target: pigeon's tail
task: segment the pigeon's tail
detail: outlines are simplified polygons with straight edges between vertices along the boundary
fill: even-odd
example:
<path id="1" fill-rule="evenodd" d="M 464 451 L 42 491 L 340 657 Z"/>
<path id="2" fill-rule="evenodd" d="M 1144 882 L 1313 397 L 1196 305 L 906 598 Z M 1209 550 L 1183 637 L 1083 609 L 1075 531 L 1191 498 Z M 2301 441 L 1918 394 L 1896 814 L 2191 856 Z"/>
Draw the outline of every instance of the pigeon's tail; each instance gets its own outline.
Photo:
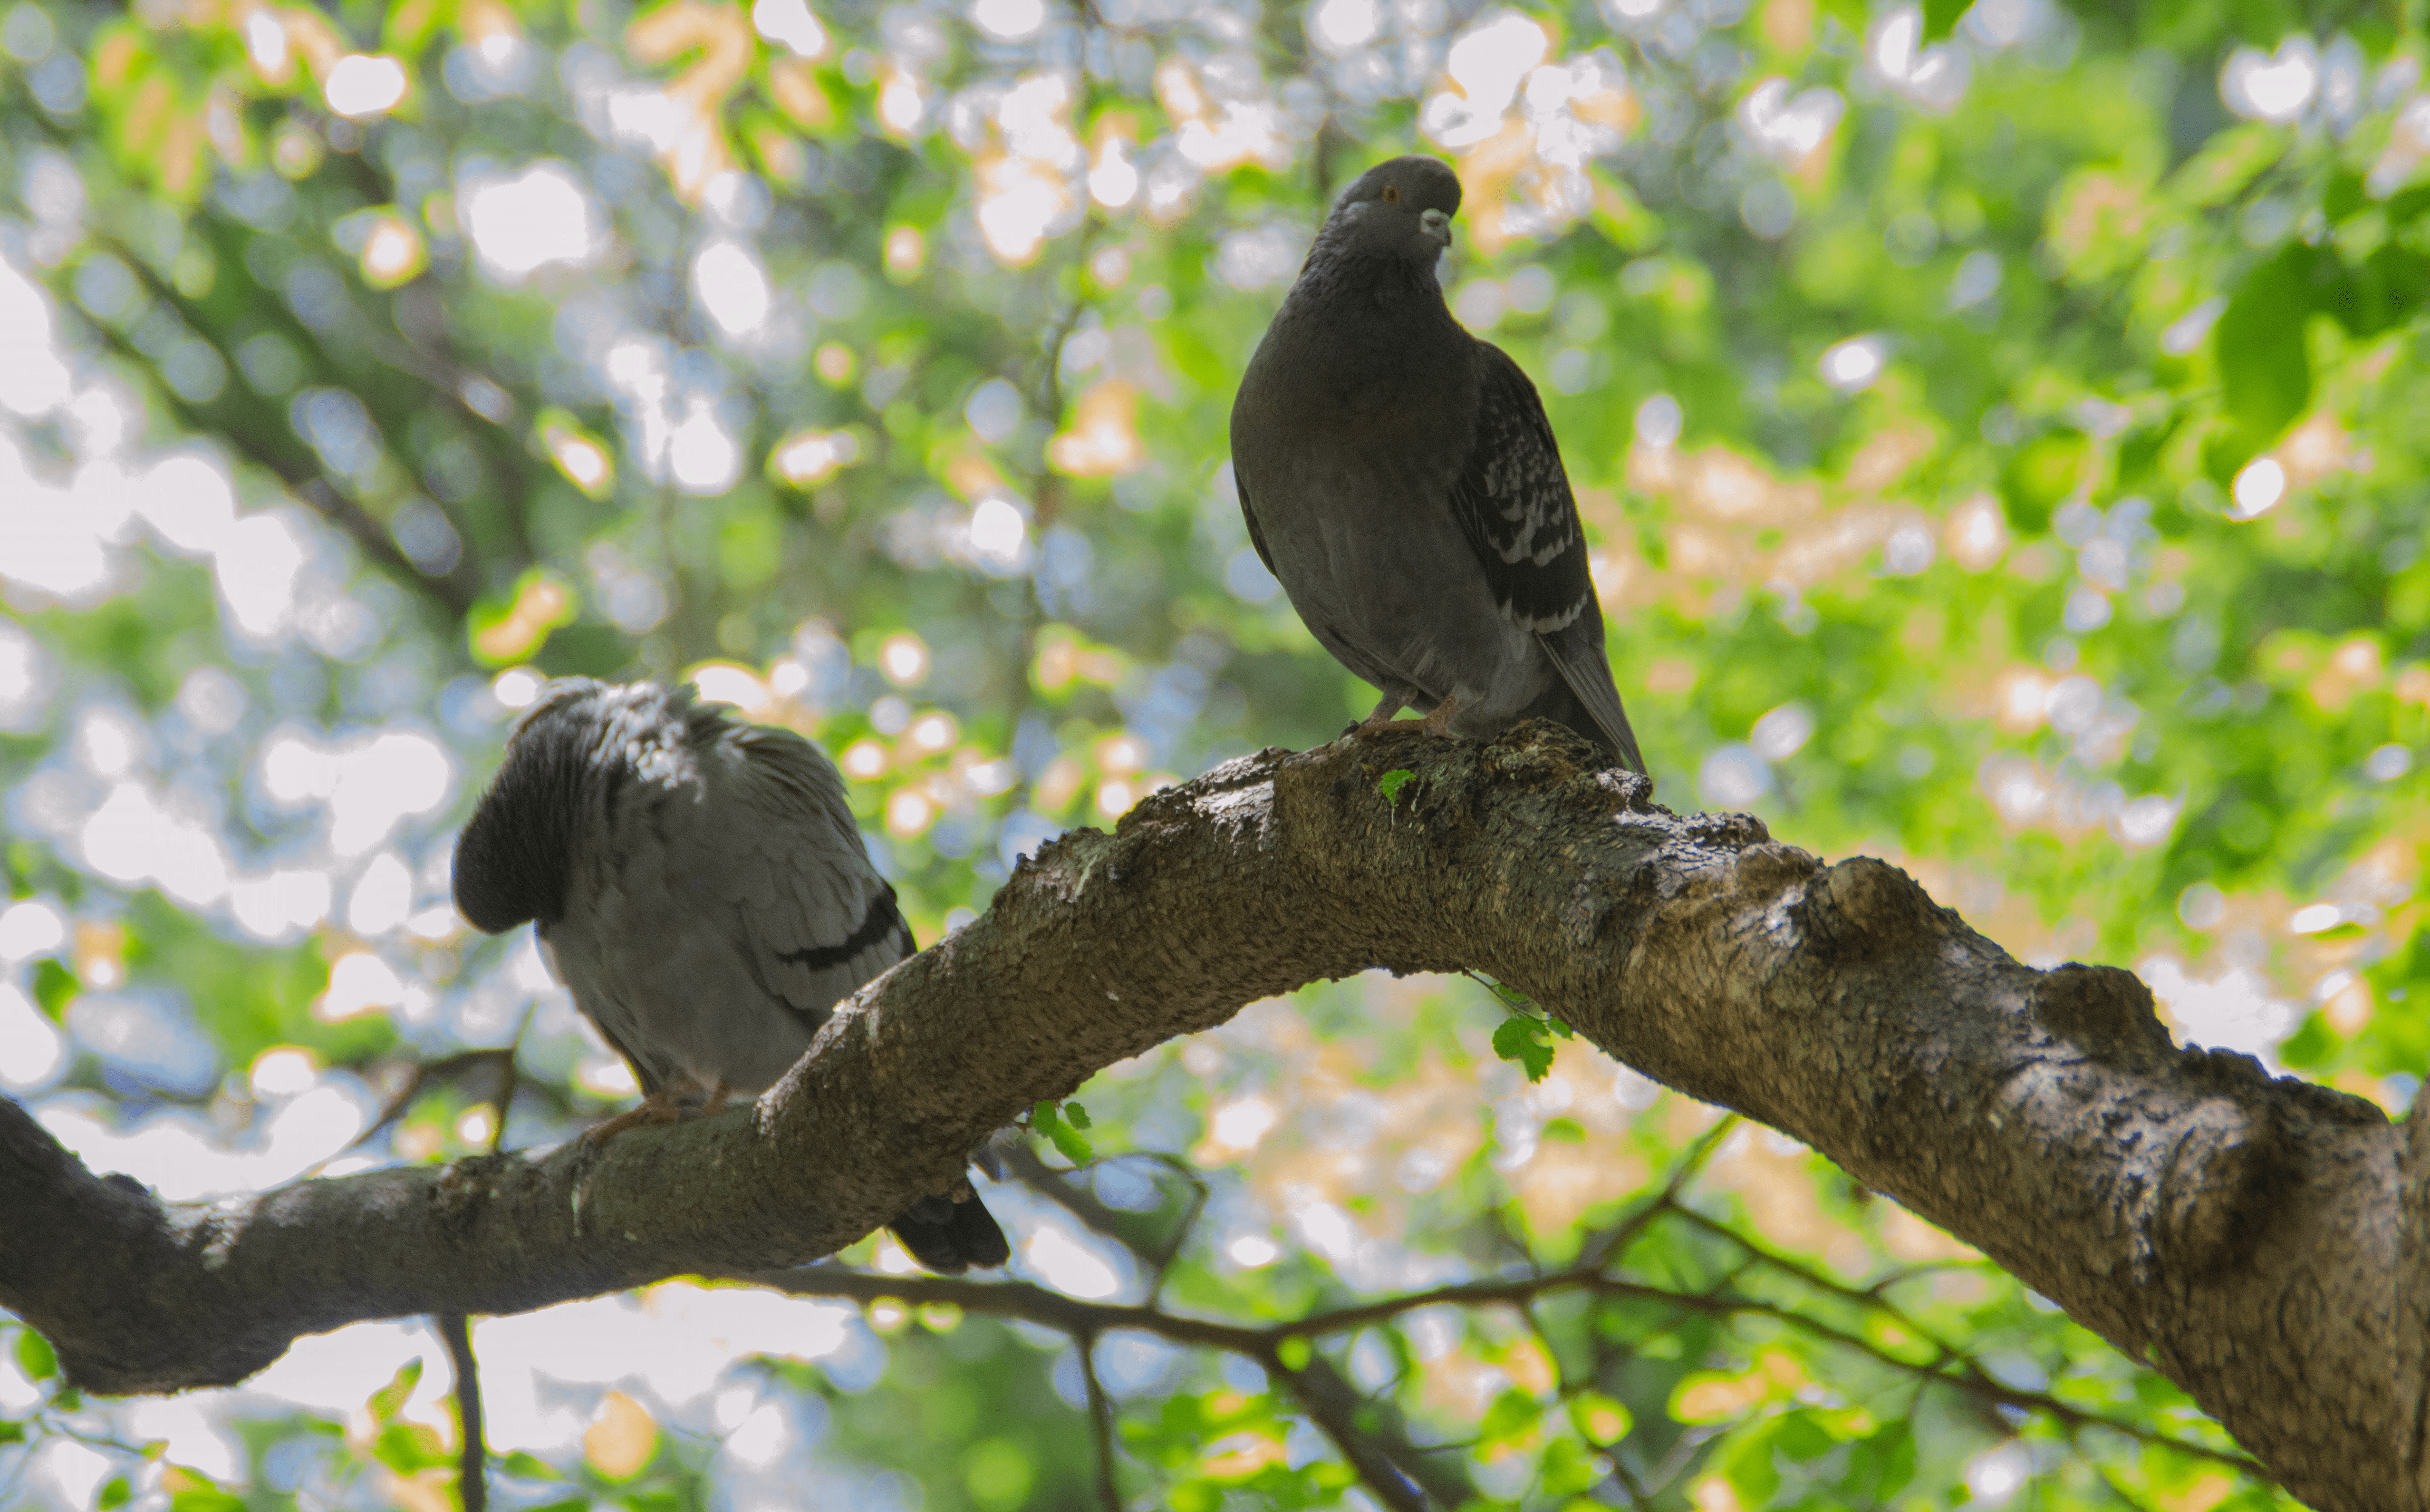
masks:
<path id="1" fill-rule="evenodd" d="M 975 1194 L 957 1200 L 939 1196 L 923 1197 L 888 1226 L 921 1266 L 939 1273 L 958 1274 L 972 1268 L 994 1268 L 1006 1264 L 1010 1257 L 1009 1241 Z"/>
<path id="2" fill-rule="evenodd" d="M 1560 683 L 1523 712 L 1523 717 L 1547 717 L 1571 727 L 1606 750 L 1631 772 L 1650 776 L 1619 696 L 1598 638 L 1582 634 L 1574 623 L 1564 630 L 1537 636 L 1560 673 Z"/>

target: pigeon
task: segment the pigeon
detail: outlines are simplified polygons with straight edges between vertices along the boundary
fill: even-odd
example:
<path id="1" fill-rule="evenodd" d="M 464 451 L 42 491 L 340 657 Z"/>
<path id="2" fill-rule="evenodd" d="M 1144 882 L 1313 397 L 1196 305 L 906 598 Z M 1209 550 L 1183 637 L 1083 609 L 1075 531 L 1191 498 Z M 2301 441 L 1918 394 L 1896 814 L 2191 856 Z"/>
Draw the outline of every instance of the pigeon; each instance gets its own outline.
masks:
<path id="1" fill-rule="evenodd" d="M 835 766 L 815 744 L 786 729 L 743 723 L 692 689 L 571 678 L 551 683 L 509 735 L 503 762 L 455 850 L 453 884 L 458 907 L 474 927 L 494 935 L 534 922 L 541 951 L 577 1005 L 632 1068 L 646 1102 L 584 1136 L 591 1150 L 633 1123 L 678 1119 L 693 1098 L 713 1114 L 730 1094 L 764 1092 L 798 1060 L 840 1000 L 915 951 L 892 888 L 873 867 Z M 1006 1263 L 1010 1254 L 1003 1232 L 966 1184 L 960 1195 L 924 1197 L 889 1226 L 924 1266 L 948 1273 Z"/>
<path id="2" fill-rule="evenodd" d="M 1429 732 L 1485 739 L 1526 718 L 1548 718 L 1573 729 L 1634 773 L 1646 770 L 1605 656 L 1605 626 L 1573 497 L 1537 390 L 1510 356 L 1467 333 L 1448 307 L 1435 271 L 1462 192 L 1453 170 L 1435 158 L 1411 155 L 1373 167 L 1343 191 L 1245 372 L 1232 410 L 1230 435 L 1236 484 L 1252 543 L 1320 644 L 1383 695 L 1361 729 L 1378 726 L 1406 707 L 1423 710 Z"/>

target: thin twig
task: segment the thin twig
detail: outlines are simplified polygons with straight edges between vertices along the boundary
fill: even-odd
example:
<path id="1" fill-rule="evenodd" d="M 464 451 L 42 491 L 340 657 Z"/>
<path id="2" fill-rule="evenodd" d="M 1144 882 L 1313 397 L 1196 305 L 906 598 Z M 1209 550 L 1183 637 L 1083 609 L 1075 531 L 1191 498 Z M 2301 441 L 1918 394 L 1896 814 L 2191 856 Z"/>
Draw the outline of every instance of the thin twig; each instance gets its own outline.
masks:
<path id="1" fill-rule="evenodd" d="M 1581 1246 L 1579 1269 L 1603 1269 L 1624 1255 L 1644 1230 L 1664 1212 L 1677 1209 L 1677 1199 L 1689 1181 L 1701 1172 L 1726 1136 L 1739 1124 L 1739 1116 L 1729 1112 L 1693 1140 L 1676 1164 L 1663 1190 L 1604 1236 Z"/>
<path id="2" fill-rule="evenodd" d="M 2119 1484 L 2109 1468 L 2095 1461 L 2094 1466 L 2095 1470 L 2110 1493 L 2132 1512 L 2150 1512 L 2147 1504 L 2139 1500 Z"/>
<path id="3" fill-rule="evenodd" d="M 1396 1512 L 1426 1512 L 1431 1504 L 1414 1481 L 1360 1431 L 1330 1392 L 1321 1358 L 1295 1371 L 1281 1360 L 1281 1344 L 1295 1327 L 1251 1328 L 1167 1313 L 1152 1307 L 1087 1303 L 1027 1282 L 988 1283 L 953 1277 L 885 1275 L 824 1264 L 788 1271 L 719 1272 L 719 1278 L 749 1282 L 795 1295 L 835 1297 L 868 1302 L 886 1296 L 912 1304 L 945 1301 L 971 1312 L 1024 1319 L 1074 1335 L 1131 1328 L 1178 1342 L 1223 1350 L 1253 1360 L 1284 1384 L 1314 1423 L 1326 1434 L 1375 1497 Z"/>
<path id="4" fill-rule="evenodd" d="M 1958 1271 L 1979 1274 L 1995 1268 L 1986 1259 L 1949 1259 L 1918 1263 L 1899 1268 L 1870 1283 L 1862 1290 L 1869 1297 L 1885 1295 L 1891 1289 L 1911 1281 L 1928 1278 L 1944 1272 Z"/>
<path id="5" fill-rule="evenodd" d="M 1339 1399 L 1307 1377 L 1312 1372 L 1291 1369 L 1281 1359 L 1279 1336 L 1257 1357 L 1272 1376 L 1282 1378 L 1312 1422 L 1331 1440 L 1341 1456 L 1377 1500 L 1395 1512 L 1429 1512 L 1430 1502 L 1423 1487 L 1372 1443 Z"/>
<path id="6" fill-rule="evenodd" d="M 1126 1328 L 1246 1355 L 1288 1376 L 1277 1353 L 1284 1338 L 1346 1333 L 1433 1305 L 1521 1305 L 1537 1297 L 1565 1289 L 1667 1306 L 1717 1318 L 1763 1317 L 1894 1370 L 1959 1391 L 1983 1404 L 2042 1413 L 2068 1426 L 2097 1427 L 2239 1471 L 2266 1484 L 2276 1483 L 2259 1464 L 2242 1455 L 2089 1412 L 2044 1392 L 2021 1391 L 1986 1375 L 1951 1374 L 1939 1360 L 1914 1361 L 1871 1340 L 1783 1305 L 1730 1292 L 1739 1272 L 1758 1263 L 1752 1257 L 1706 1293 L 1679 1292 L 1578 1269 L 1539 1276 L 1455 1284 L 1323 1312 L 1284 1323 L 1256 1328 L 1168 1313 L 1153 1306 L 1090 1304 L 1026 1283 L 982 1283 L 950 1278 L 868 1275 L 830 1266 L 734 1275 L 798 1294 L 954 1302 L 968 1311 L 1025 1318 L 1065 1330 Z"/>
<path id="7" fill-rule="evenodd" d="M 1623 1446 L 1616 1443 L 1605 1448 L 1604 1452 L 1611 1467 L 1612 1478 L 1618 1482 L 1628 1498 L 1632 1506 L 1642 1512 L 1649 1512 L 1653 1505 L 1649 1493 L 1637 1475 L 1626 1466 L 1622 1457 Z"/>
<path id="8" fill-rule="evenodd" d="M 348 535 L 360 552 L 408 589 L 431 598 L 453 618 L 461 619 L 478 595 L 479 566 L 470 560 L 472 541 L 465 523 L 445 507 L 434 504 L 456 533 L 462 547 L 458 561 L 445 573 L 430 574 L 406 556 L 384 523 L 328 474 L 272 450 L 248 427 L 213 424 L 203 412 L 206 404 L 190 403 L 162 380 L 154 385 L 155 397 L 176 415 L 183 429 L 192 434 L 217 436 L 229 441 L 248 461 L 277 477 L 290 492 Z M 114 248 L 150 295 L 168 305 L 230 371 L 238 368 L 219 337 L 198 319 L 198 309 L 135 253 L 107 238 L 98 238 L 105 246 Z M 124 332 L 98 319 L 85 315 L 81 324 L 113 352 L 157 376 L 158 369 Z"/>
<path id="9" fill-rule="evenodd" d="M 1112 1157 L 1099 1165 L 1117 1160 L 1142 1160 L 1156 1163 L 1180 1178 L 1191 1190 L 1187 1209 L 1164 1239 L 1154 1246 L 1144 1245 L 1126 1231 L 1123 1219 L 1133 1215 L 1104 1201 L 1075 1179 L 1081 1172 L 1057 1169 L 1047 1165 L 1028 1142 L 1021 1139 L 998 1148 L 996 1155 L 1007 1174 L 1071 1214 L 1090 1230 L 1125 1247 L 1152 1274 L 1147 1301 L 1154 1303 L 1160 1294 L 1167 1276 L 1211 1196 L 1206 1183 L 1190 1168 L 1170 1156 L 1148 1151 Z"/>
<path id="10" fill-rule="evenodd" d="M 1123 1504 L 1116 1476 L 1112 1405 L 1098 1372 L 1093 1354 L 1099 1336 L 1092 1332 L 1074 1335 L 1086 1386 L 1096 1455 L 1099 1498 L 1106 1512 L 1122 1512 Z"/>
<path id="11" fill-rule="evenodd" d="M 500 1061 L 507 1068 L 504 1075 L 513 1078 L 514 1045 L 461 1051 L 435 1061 L 415 1063 L 408 1084 L 388 1102 L 378 1119 L 346 1146 L 350 1151 L 373 1139 L 399 1120 L 424 1092 L 488 1064 Z M 505 1123 L 503 1105 L 498 1122 L 502 1134 Z"/>
<path id="12" fill-rule="evenodd" d="M 518 1055 L 521 1040 L 527 1032 L 537 1011 L 537 1004 L 527 1005 L 513 1036 L 505 1047 L 499 1087 L 492 1101 L 496 1115 L 491 1144 L 491 1154 L 495 1155 L 503 1152 L 511 1103 L 519 1088 L 519 1064 Z"/>
<path id="13" fill-rule="evenodd" d="M 1784 1254 L 1725 1224 L 1684 1205 L 1673 1209 L 1682 1221 L 1734 1244 L 1755 1259 L 1814 1288 L 1883 1314 L 1920 1339 L 1933 1346 L 1947 1360 L 1965 1362 L 1970 1358 L 1963 1351 L 1938 1336 L 1895 1302 L 1871 1289 L 1853 1287 Z"/>
<path id="14" fill-rule="evenodd" d="M 1174 1228 L 1169 1239 L 1154 1258 L 1154 1278 L 1146 1299 L 1152 1304 L 1160 1299 L 1173 1264 L 1176 1261 L 1211 1198 L 1211 1189 L 1206 1181 L 1183 1168 L 1191 1194 L 1188 1208 Z"/>
<path id="15" fill-rule="evenodd" d="M 1092 1231 L 1129 1248 L 1132 1243 L 1123 1231 L 1122 1213 L 1072 1178 L 1079 1172 L 1048 1166 L 1025 1138 L 1000 1144 L 994 1152 L 1008 1174 L 1040 1196 L 1056 1204 Z"/>
<path id="16" fill-rule="evenodd" d="M 486 1512 L 486 1445 L 477 1366 L 469 1334 L 468 1319 L 462 1314 L 439 1314 L 434 1321 L 448 1351 L 455 1374 L 454 1392 L 459 1421 L 458 1492 L 462 1512 Z"/>
<path id="17" fill-rule="evenodd" d="M 491 1155 L 503 1153 L 510 1105 L 518 1088 L 519 1077 L 518 1061 L 510 1047 L 504 1059 L 500 1088 L 492 1101 L 495 1111 L 494 1126 L 490 1143 Z"/>

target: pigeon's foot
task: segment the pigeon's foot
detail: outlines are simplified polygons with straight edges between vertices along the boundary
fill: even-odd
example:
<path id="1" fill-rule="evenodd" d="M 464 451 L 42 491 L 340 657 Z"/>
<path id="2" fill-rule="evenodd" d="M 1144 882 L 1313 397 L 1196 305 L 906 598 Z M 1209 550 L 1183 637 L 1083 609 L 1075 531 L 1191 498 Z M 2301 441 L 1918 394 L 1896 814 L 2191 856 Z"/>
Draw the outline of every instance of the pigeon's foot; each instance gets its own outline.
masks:
<path id="1" fill-rule="evenodd" d="M 587 1129 L 581 1137 L 588 1153 L 594 1156 L 608 1140 L 634 1127 L 672 1123 L 695 1118 L 715 1116 L 724 1110 L 732 1093 L 723 1078 L 703 1095 L 694 1088 L 667 1088 L 651 1094 L 635 1107 Z M 696 1105 L 689 1100 L 695 1094 L 702 1098 Z"/>
<path id="2" fill-rule="evenodd" d="M 1406 687 L 1392 687 L 1387 689 L 1364 721 L 1354 723 L 1344 735 L 1363 735 L 1406 726 L 1406 723 L 1393 718 L 1418 695 L 1415 690 Z"/>
<path id="3" fill-rule="evenodd" d="M 1428 737 L 1440 739 L 1455 739 L 1449 723 L 1458 711 L 1458 701 L 1456 695 L 1447 695 L 1423 719 L 1422 728 Z"/>
<path id="4" fill-rule="evenodd" d="M 636 1106 L 587 1129 L 580 1138 L 588 1152 L 594 1154 L 613 1138 L 635 1127 L 670 1123 L 679 1121 L 685 1112 L 674 1095 L 663 1091 L 652 1094 Z"/>
<path id="5" fill-rule="evenodd" d="M 1456 696 L 1446 696 L 1421 719 L 1404 720 L 1393 717 L 1415 698 L 1422 696 L 1411 690 L 1386 693 L 1365 721 L 1354 723 L 1344 736 L 1363 736 L 1415 727 L 1433 738 L 1452 738 L 1449 722 L 1457 714 L 1459 705 Z"/>

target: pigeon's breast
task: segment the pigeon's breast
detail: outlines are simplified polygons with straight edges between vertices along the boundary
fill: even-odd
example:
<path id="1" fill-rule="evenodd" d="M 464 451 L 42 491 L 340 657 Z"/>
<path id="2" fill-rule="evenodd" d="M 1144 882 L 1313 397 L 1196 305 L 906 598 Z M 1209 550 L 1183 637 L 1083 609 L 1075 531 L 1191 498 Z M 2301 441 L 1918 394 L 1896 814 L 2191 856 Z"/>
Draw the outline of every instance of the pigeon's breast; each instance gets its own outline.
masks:
<path id="1" fill-rule="evenodd" d="M 1247 484 L 1278 576 L 1311 632 L 1352 671 L 1379 686 L 1405 685 L 1428 696 L 1421 707 L 1454 692 L 1473 703 L 1487 689 L 1533 679 L 1534 638 L 1511 624 L 1493 599 L 1485 574 L 1450 506 L 1444 471 L 1389 455 L 1352 447 L 1314 445 L 1278 458 Z"/>

